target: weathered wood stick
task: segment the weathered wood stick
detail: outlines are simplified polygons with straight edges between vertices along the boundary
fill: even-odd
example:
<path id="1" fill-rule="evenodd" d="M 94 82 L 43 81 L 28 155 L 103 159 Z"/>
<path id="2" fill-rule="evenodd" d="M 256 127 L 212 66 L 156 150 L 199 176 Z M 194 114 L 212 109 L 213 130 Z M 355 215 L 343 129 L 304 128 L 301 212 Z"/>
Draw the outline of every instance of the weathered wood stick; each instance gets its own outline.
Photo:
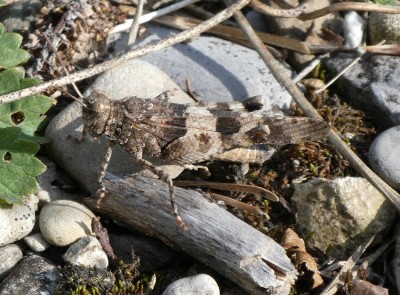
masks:
<path id="1" fill-rule="evenodd" d="M 130 228 L 158 238 L 167 244 L 175 247 L 194 257 L 236 283 L 250 294 L 289 294 L 290 288 L 296 276 L 296 271 L 282 247 L 271 239 L 202 196 L 199 192 L 175 188 L 177 203 L 180 214 L 189 227 L 189 231 L 185 232 L 177 223 L 171 211 L 171 206 L 169 202 L 169 192 L 166 184 L 160 180 L 136 176 L 122 179 L 107 172 L 104 183 L 108 194 L 96 209 L 97 198 L 91 197 L 86 199 L 87 204 L 94 210 L 98 210 Z"/>

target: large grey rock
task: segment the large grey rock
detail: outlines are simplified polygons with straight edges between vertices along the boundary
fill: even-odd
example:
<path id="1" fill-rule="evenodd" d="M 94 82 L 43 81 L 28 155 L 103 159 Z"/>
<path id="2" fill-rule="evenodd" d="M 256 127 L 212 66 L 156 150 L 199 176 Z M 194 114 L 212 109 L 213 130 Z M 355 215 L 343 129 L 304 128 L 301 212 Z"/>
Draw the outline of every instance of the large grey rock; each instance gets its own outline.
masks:
<path id="1" fill-rule="evenodd" d="M 391 127 L 395 125 L 400 125 L 400 57 L 396 56 L 372 55 L 367 55 L 357 63 L 338 80 L 336 88 L 348 99 L 351 101 L 353 105 L 365 111 L 369 117 L 373 117 L 379 126 Z M 340 54 L 336 57 L 330 58 L 325 61 L 327 68 L 334 73 L 339 72 L 355 58 L 355 55 L 345 54 Z"/>
<path id="2" fill-rule="evenodd" d="M 220 291 L 218 285 L 214 279 L 210 276 L 205 274 L 201 274 L 193 276 L 177 280 L 167 287 L 167 288 L 163 293 L 163 295 L 185 295 L 189 294 L 204 295 L 219 295 Z"/>
<path id="3" fill-rule="evenodd" d="M 66 246 L 75 242 L 80 238 L 92 234 L 91 226 L 92 220 L 95 215 L 87 208 L 79 203 L 67 200 L 59 200 L 50 203 L 43 207 L 40 213 L 39 220 L 40 231 L 48 243 L 58 246 Z"/>
<path id="4" fill-rule="evenodd" d="M 94 267 L 102 269 L 106 269 L 108 265 L 108 260 L 107 255 L 104 251 L 99 241 L 95 237 L 91 236 L 85 236 L 70 246 L 64 255 L 62 256 L 65 261 L 70 263 L 73 265 L 88 267 Z"/>
<path id="5" fill-rule="evenodd" d="M 57 267 L 42 257 L 35 255 L 25 257 L 0 285 L 0 294 L 5 295 L 27 294 L 32 295 L 51 295 L 56 294 L 57 283 L 62 279 L 61 275 L 57 269 Z"/>
<path id="6" fill-rule="evenodd" d="M 279 109 L 288 109 L 292 100 L 291 96 L 276 80 L 259 56 L 257 52 L 237 44 L 219 38 L 207 36 L 199 36 L 186 43 L 181 43 L 169 48 L 163 49 L 141 57 L 165 72 L 183 89 L 187 89 L 186 80 L 190 81 L 191 89 L 199 100 L 211 102 L 221 102 L 245 99 L 252 96 L 261 95 L 266 99 L 266 110 Z M 178 31 L 169 28 L 153 25 L 147 25 L 148 31 L 147 38 L 137 43 L 140 46 L 163 39 Z M 124 43 L 122 38 L 120 42 Z"/>
<path id="7" fill-rule="evenodd" d="M 46 130 L 46 137 L 50 139 L 49 150 L 55 160 L 68 172 L 89 192 L 95 193 L 99 187 L 97 180 L 100 169 L 108 144 L 104 137 L 101 141 L 95 141 L 88 134 L 84 142 L 76 142 L 82 135 L 83 125 L 81 107 L 78 103 L 73 103 L 50 122 Z M 142 98 L 153 98 L 167 90 L 174 92 L 170 102 L 187 103 L 193 102 L 167 75 L 145 61 L 137 60 L 127 61 L 122 65 L 104 73 L 97 78 L 90 89 L 96 89 L 108 94 L 111 99 L 121 99 L 130 96 L 138 96 Z M 136 173 L 142 170 L 133 158 L 118 146 L 114 149 L 108 171 L 117 174 L 127 174 Z M 174 177 L 181 173 L 181 167 L 163 162 L 152 158 L 148 159 L 160 166 Z"/>
<path id="8" fill-rule="evenodd" d="M 9 273 L 16 264 L 22 259 L 23 255 L 22 251 L 21 251 L 20 247 L 14 244 L 10 244 L 3 247 L 0 247 L 0 281 L 4 279 Z"/>
<path id="9" fill-rule="evenodd" d="M 389 201 L 366 180 L 362 178 L 349 177 L 332 180 L 316 179 L 306 183 L 295 185 L 292 200 L 297 210 L 298 223 L 298 227 L 303 236 L 309 236 L 308 242 L 310 246 L 318 248 L 339 259 L 346 259 L 357 247 L 379 231 L 391 225 L 395 217 L 395 210 Z"/>
<path id="10" fill-rule="evenodd" d="M 6 245 L 21 239 L 27 235 L 31 232 L 35 223 L 35 211 L 37 210 L 38 198 L 34 195 L 30 195 L 26 197 L 23 205 L 3 205 L 3 207 L 0 206 L 0 246 Z"/>
<path id="11" fill-rule="evenodd" d="M 369 153 L 369 161 L 374 171 L 379 175 L 387 182 L 395 188 L 395 189 L 400 190 L 400 169 L 399 165 L 400 145 L 400 126 L 396 126 L 389 129 L 379 135 L 373 142 L 370 148 Z"/>

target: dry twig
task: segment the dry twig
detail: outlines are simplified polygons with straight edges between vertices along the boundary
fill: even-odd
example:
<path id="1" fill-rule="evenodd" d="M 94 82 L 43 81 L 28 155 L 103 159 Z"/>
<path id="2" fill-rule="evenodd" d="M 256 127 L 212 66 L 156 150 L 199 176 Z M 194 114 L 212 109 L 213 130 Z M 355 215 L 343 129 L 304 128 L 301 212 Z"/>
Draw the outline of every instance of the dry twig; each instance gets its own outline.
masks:
<path id="1" fill-rule="evenodd" d="M 138 21 L 139 24 L 143 24 L 167 14 L 178 10 L 189 5 L 197 2 L 201 0 L 185 0 L 180 2 L 179 2 L 166 7 L 159 10 L 148 13 L 147 13 L 141 17 Z M 122 24 L 118 25 L 112 29 L 109 33 L 110 34 L 111 34 L 127 30 L 131 27 L 133 20 L 134 19 L 128 19 Z M 120 6 L 123 7 L 125 6 Z"/>
<path id="2" fill-rule="evenodd" d="M 143 12 L 144 0 L 139 0 L 135 16 L 132 22 L 130 31 L 127 43 L 127 48 L 128 48 L 135 43 L 139 29 L 139 22 Z"/>
<path id="3" fill-rule="evenodd" d="M 259 197 L 267 199 L 273 201 L 279 201 L 279 198 L 272 192 L 261 187 L 256 186 L 252 185 L 248 185 L 232 183 L 220 183 L 201 181 L 174 181 L 174 185 L 182 187 L 193 186 L 212 188 L 220 190 L 233 191 L 246 193 L 253 194 Z"/>

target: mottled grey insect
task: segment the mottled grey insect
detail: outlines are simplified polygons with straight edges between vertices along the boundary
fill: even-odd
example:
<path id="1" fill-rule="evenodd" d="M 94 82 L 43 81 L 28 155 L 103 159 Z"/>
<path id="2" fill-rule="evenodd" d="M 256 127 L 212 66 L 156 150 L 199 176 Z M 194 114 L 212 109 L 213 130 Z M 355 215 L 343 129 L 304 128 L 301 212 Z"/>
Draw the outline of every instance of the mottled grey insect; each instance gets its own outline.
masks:
<path id="1" fill-rule="evenodd" d="M 198 163 L 206 160 L 221 159 L 227 161 L 244 163 L 261 162 L 266 158 L 265 151 L 257 146 L 264 144 L 280 145 L 321 139 L 327 135 L 329 128 L 324 121 L 316 118 L 294 117 L 269 117 L 261 113 L 252 111 L 262 109 L 262 102 L 260 97 L 250 98 L 240 103 L 207 103 L 201 102 L 190 104 L 180 104 L 168 102 L 168 97 L 165 93 L 153 99 L 143 99 L 135 97 L 128 97 L 118 101 L 110 100 L 105 94 L 94 91 L 85 100 L 86 105 L 83 109 L 84 130 L 88 132 L 93 138 L 99 138 L 104 134 L 109 139 L 110 147 L 102 166 L 99 179 L 103 195 L 105 190 L 102 182 L 111 154 L 111 147 L 117 144 L 121 145 L 127 153 L 132 154 L 142 167 L 151 171 L 168 184 L 170 193 L 170 199 L 173 212 L 178 222 L 183 228 L 188 229 L 179 215 L 175 201 L 174 190 L 171 177 L 161 169 L 141 157 L 146 154 L 168 160 L 172 163 L 184 166 Z"/>

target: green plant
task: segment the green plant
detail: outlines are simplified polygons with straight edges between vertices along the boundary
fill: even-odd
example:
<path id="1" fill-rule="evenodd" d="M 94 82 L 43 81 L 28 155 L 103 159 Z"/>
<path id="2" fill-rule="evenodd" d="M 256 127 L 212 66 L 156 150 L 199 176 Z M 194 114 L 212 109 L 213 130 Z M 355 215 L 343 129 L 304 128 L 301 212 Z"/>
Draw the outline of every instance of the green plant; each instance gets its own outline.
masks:
<path id="1" fill-rule="evenodd" d="M 0 204 L 6 203 L 11 204 L 22 204 L 26 195 L 33 193 L 37 190 L 37 184 L 36 177 L 45 171 L 46 166 L 34 157 L 40 147 L 39 143 L 45 142 L 44 138 L 36 136 L 35 132 L 42 127 L 45 117 L 44 115 L 53 103 L 52 99 L 43 95 L 35 95 L 13 102 L 5 104 L 0 104 Z M 35 85 L 39 84 L 40 80 L 32 78 L 25 78 L 25 71 L 20 65 L 28 61 L 30 57 L 29 53 L 20 48 L 22 41 L 22 36 L 15 33 L 6 33 L 3 25 L 0 23 L 0 95 Z"/>

